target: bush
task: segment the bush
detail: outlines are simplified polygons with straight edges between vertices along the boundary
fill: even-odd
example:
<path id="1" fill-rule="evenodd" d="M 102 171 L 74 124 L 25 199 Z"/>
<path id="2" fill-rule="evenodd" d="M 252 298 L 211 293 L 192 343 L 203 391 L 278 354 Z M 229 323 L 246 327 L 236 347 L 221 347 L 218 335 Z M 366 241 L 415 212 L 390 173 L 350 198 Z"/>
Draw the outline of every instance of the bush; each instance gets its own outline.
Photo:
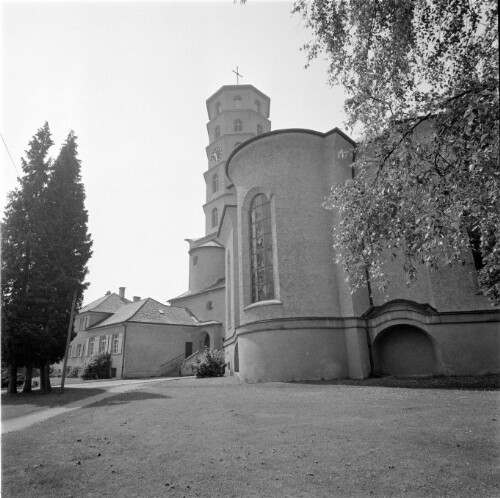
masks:
<path id="1" fill-rule="evenodd" d="M 111 362 L 111 357 L 110 353 L 105 353 L 103 352 L 96 355 L 88 362 L 84 365 L 82 377 L 85 380 L 97 379 L 110 378 Z"/>
<path id="2" fill-rule="evenodd" d="M 71 367 L 67 366 L 66 369 L 66 377 L 71 378 L 77 378 L 79 375 L 79 368 L 77 367 Z"/>
<path id="3" fill-rule="evenodd" d="M 224 377 L 226 364 L 223 351 L 205 349 L 204 355 L 200 358 L 197 358 L 196 363 L 192 365 L 192 369 L 197 378 L 214 377 Z"/>

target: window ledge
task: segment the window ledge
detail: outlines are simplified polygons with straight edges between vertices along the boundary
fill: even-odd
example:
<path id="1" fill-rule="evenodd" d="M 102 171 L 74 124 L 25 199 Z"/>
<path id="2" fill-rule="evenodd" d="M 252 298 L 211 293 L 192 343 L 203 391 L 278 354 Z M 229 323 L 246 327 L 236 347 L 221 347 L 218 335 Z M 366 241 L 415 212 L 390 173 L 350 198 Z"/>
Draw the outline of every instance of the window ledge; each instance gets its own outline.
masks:
<path id="1" fill-rule="evenodd" d="M 244 308 L 243 307 L 243 311 L 246 311 L 250 309 L 259 307 L 263 306 L 276 305 L 283 305 L 282 301 L 274 299 L 272 300 L 268 300 L 256 302 L 249 305 Z"/>

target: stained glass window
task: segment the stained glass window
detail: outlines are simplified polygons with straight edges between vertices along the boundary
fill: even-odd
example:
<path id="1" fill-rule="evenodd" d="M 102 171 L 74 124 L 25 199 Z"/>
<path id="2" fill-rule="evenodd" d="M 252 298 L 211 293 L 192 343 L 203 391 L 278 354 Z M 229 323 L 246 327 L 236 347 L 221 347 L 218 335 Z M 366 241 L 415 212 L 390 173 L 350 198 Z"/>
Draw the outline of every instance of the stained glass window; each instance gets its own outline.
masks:
<path id="1" fill-rule="evenodd" d="M 251 251 L 252 302 L 274 299 L 273 255 L 270 203 L 263 194 L 259 194 L 253 198 L 250 208 Z"/>

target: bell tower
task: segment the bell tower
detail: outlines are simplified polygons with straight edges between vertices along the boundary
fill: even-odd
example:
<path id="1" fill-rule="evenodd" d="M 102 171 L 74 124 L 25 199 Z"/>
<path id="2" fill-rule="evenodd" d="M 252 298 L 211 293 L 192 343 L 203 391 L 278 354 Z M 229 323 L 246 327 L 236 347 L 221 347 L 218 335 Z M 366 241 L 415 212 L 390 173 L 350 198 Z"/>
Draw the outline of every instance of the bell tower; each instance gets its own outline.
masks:
<path id="1" fill-rule="evenodd" d="M 204 174 L 206 186 L 206 202 L 203 207 L 206 219 L 206 226 L 205 235 L 209 235 L 217 232 L 225 204 L 234 204 L 234 195 L 228 187 L 229 183 L 225 174 L 226 159 L 233 150 L 247 140 L 259 134 L 269 132 L 271 128 L 270 116 L 270 98 L 251 85 L 229 85 L 222 87 L 210 97 L 206 101 L 209 120 L 207 127 L 209 139 L 209 144 L 206 149 L 208 164 L 208 168 Z"/>

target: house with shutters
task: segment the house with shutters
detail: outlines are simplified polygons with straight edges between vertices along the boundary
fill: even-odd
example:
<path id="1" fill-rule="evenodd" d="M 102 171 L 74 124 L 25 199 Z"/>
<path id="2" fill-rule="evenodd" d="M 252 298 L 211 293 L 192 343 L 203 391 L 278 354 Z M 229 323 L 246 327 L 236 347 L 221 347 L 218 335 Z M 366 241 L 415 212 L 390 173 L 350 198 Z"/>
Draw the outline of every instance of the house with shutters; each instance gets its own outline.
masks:
<path id="1" fill-rule="evenodd" d="M 111 354 L 111 376 L 115 378 L 136 378 L 178 374 L 180 363 L 194 353 L 208 347 L 220 348 L 222 344 L 221 325 L 218 321 L 201 321 L 193 314 L 185 308 L 163 304 L 151 298 L 142 299 L 136 296 L 132 301 L 125 298 L 125 288 L 121 287 L 118 294 L 109 292 L 97 300 L 83 307 L 75 318 L 74 327 L 77 336 L 71 342 L 67 365 L 71 368 L 78 367 L 80 375 L 86 363 L 99 353 L 106 352 Z"/>

